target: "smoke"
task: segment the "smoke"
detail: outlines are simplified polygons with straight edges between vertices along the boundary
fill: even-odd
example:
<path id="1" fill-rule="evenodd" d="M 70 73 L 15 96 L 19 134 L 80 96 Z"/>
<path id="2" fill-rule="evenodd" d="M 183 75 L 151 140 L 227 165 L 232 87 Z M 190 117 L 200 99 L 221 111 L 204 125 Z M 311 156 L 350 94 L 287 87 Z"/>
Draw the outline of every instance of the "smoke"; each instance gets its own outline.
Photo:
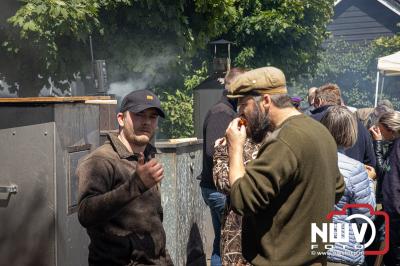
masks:
<path id="1" fill-rule="evenodd" d="M 142 78 L 136 79 L 129 78 L 128 80 L 124 81 L 115 82 L 110 84 L 110 88 L 108 92 L 110 94 L 114 94 L 117 98 L 121 98 L 121 99 L 130 92 L 142 89 L 147 89 L 151 81 L 148 77 L 144 76 Z"/>
<path id="2" fill-rule="evenodd" d="M 176 62 L 178 57 L 177 50 L 172 47 L 163 47 L 159 54 L 148 57 L 142 54 L 138 54 L 135 58 L 134 64 L 141 69 L 140 73 L 131 73 L 127 79 L 114 82 L 110 84 L 109 88 L 108 93 L 116 95 L 117 99 L 122 99 L 124 96 L 133 91 L 143 89 L 152 89 L 156 86 L 161 85 L 169 81 L 172 73 L 169 71 L 165 71 L 172 63 Z"/>
<path id="3" fill-rule="evenodd" d="M 46 85 L 44 85 L 39 93 L 39 97 L 44 97 L 63 96 L 71 96 L 71 92 L 70 90 L 66 90 L 64 91 L 56 86 L 55 84 L 55 80 L 54 82 L 50 76 L 47 81 L 49 83 Z M 64 84 L 69 84 L 69 88 L 71 88 L 70 83 L 69 81 L 65 80 L 61 81 L 60 81 L 57 83 Z M 42 78 L 39 74 L 38 77 L 38 78 Z"/>
<path id="4" fill-rule="evenodd" d="M 17 91 L 13 93 L 12 93 L 8 90 L 13 86 L 9 85 L 4 79 L 2 80 L 0 80 L 0 88 L 2 88 L 2 90 L 0 90 L 0 97 L 8 98 L 11 97 L 17 97 L 18 93 Z M 18 85 L 16 84 L 15 84 L 16 86 Z"/>

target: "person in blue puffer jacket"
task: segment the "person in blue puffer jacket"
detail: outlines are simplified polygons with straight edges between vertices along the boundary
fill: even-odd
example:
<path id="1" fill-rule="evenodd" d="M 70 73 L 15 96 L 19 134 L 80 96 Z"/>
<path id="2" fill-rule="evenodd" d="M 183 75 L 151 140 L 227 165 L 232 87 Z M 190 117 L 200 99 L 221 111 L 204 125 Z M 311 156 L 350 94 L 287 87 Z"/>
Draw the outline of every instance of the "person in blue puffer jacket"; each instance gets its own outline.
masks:
<path id="1" fill-rule="evenodd" d="M 345 204 L 370 204 L 374 210 L 376 206 L 373 180 L 369 178 L 366 170 L 364 164 L 349 157 L 343 154 L 344 149 L 351 147 L 355 142 L 357 138 L 357 124 L 356 119 L 352 113 L 344 106 L 331 106 L 321 121 L 331 133 L 337 143 L 338 149 L 338 164 L 340 172 L 344 177 L 346 186 L 344 194 L 340 200 L 335 206 L 335 211 L 342 210 Z M 364 249 L 360 249 L 360 243 L 357 242 L 350 224 L 349 226 L 349 241 L 342 243 L 335 243 L 332 248 L 328 250 L 328 265 L 360 265 L 364 263 Z M 370 218 L 373 218 L 367 208 L 355 208 L 348 209 L 346 215 L 334 216 L 332 222 L 341 224 L 359 222 L 364 222 L 366 221 L 346 220 L 349 215 L 356 214 L 363 214 Z M 344 234 L 344 225 L 342 225 L 342 237 Z"/>

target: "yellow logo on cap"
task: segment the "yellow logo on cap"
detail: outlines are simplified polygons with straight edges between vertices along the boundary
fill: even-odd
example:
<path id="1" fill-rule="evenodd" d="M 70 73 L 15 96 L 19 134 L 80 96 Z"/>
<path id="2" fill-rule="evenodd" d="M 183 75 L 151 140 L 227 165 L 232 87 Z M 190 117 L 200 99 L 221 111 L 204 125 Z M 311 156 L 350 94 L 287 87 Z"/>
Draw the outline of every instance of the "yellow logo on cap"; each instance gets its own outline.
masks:
<path id="1" fill-rule="evenodd" d="M 146 99 L 147 97 L 147 100 L 153 100 L 153 96 L 151 95 L 147 95 Z"/>

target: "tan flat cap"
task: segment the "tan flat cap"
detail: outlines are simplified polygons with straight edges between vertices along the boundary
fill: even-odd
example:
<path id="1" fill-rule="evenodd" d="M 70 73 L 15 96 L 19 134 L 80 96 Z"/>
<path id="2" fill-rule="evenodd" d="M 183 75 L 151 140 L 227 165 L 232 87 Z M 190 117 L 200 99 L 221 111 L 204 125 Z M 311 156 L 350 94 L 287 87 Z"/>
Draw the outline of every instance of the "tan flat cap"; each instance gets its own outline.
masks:
<path id="1" fill-rule="evenodd" d="M 287 92 L 285 75 L 280 69 L 273 67 L 263 67 L 246 72 L 238 76 L 228 87 L 229 91 L 227 97 L 232 98 L 244 97 L 246 95 L 255 93 L 258 94 L 286 94 Z"/>

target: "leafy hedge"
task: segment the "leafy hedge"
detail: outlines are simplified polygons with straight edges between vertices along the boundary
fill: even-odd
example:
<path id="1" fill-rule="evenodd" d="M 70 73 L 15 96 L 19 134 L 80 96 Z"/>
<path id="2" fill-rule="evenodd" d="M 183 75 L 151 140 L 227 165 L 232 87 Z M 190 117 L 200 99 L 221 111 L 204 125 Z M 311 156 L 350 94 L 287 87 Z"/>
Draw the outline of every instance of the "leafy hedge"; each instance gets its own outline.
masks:
<path id="1" fill-rule="evenodd" d="M 175 138 L 194 137 L 193 107 L 193 89 L 208 77 L 206 62 L 203 62 L 201 67 L 196 70 L 189 69 L 188 73 L 184 80 L 184 85 L 183 89 L 170 89 L 166 91 L 165 90 L 161 92 L 161 100 L 163 108 L 167 114 L 166 119 L 161 122 L 158 138 Z"/>

